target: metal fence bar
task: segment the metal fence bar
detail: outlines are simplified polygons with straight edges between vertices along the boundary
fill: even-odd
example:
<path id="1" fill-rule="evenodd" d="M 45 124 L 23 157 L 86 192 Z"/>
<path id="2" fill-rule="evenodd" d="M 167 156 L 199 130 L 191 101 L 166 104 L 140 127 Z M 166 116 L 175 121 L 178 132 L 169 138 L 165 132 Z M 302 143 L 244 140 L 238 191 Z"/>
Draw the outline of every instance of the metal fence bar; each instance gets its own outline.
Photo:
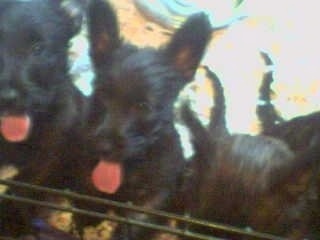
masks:
<path id="1" fill-rule="evenodd" d="M 100 219 L 118 222 L 124 224 L 129 224 L 133 225 L 147 228 L 158 231 L 165 232 L 173 234 L 180 236 L 184 236 L 193 238 L 201 240 L 221 240 L 223 239 L 196 233 L 179 229 L 163 226 L 132 219 L 128 218 L 121 217 L 115 216 L 110 216 L 106 214 L 77 208 L 71 207 L 62 206 L 44 201 L 36 200 L 22 197 L 14 196 L 7 194 L 0 194 L 0 198 L 28 204 L 34 205 L 42 207 L 46 207 L 52 209 L 70 212 L 77 214 L 95 217 Z"/>
<path id="2" fill-rule="evenodd" d="M 243 229 L 230 226 L 222 224 L 215 223 L 180 215 L 169 213 L 163 211 L 147 209 L 142 207 L 135 206 L 131 204 L 123 203 L 118 202 L 109 200 L 76 193 L 68 191 L 53 189 L 21 182 L 16 181 L 12 180 L 0 180 L 0 184 L 4 184 L 10 186 L 25 188 L 32 190 L 50 193 L 51 194 L 57 194 L 66 198 L 82 200 L 88 201 L 100 204 L 104 204 L 115 207 L 143 213 L 176 220 L 178 221 L 209 228 L 221 230 L 226 232 L 233 233 L 241 235 L 245 235 L 257 238 L 271 240 L 284 240 L 287 238 L 280 237 L 270 234 L 253 231 L 247 231 Z M 58 209 L 63 210 L 60 206 Z"/>

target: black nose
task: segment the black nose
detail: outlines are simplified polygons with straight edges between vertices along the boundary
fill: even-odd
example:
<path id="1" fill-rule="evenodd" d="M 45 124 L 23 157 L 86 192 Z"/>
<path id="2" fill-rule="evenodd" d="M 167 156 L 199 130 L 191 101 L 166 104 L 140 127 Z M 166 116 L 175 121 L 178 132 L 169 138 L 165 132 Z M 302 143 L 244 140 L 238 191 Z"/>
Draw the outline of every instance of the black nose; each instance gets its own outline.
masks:
<path id="1" fill-rule="evenodd" d="M 102 154 L 110 154 L 112 151 L 114 147 L 113 146 L 111 142 L 103 140 L 97 140 L 99 141 L 95 141 L 94 146 L 94 150 L 99 153 Z"/>
<path id="2" fill-rule="evenodd" d="M 100 153 L 109 154 L 116 151 L 120 151 L 119 150 L 124 148 L 125 139 L 117 135 L 105 134 L 106 135 L 101 135 L 91 138 L 91 143 L 93 144 L 95 151 L 99 152 Z"/>

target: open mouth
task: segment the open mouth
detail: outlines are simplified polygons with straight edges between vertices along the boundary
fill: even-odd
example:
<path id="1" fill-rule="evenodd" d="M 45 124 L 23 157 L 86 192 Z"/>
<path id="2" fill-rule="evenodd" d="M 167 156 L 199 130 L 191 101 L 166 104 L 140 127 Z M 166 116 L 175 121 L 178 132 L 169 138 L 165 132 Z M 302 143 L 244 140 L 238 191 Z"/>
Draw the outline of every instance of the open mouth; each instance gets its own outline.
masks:
<path id="1" fill-rule="evenodd" d="M 120 187 L 122 183 L 123 177 L 123 168 L 121 163 L 114 160 L 103 157 L 101 157 L 96 165 L 93 170 L 91 176 L 92 182 L 96 189 L 99 191 L 109 194 L 113 194 L 117 192 Z"/>
<path id="2" fill-rule="evenodd" d="M 30 116 L 26 113 L 5 113 L 7 114 L 2 114 L 0 117 L 0 132 L 4 139 L 8 141 L 9 142 L 21 142 L 27 139 L 31 131 L 32 125 L 32 121 Z"/>

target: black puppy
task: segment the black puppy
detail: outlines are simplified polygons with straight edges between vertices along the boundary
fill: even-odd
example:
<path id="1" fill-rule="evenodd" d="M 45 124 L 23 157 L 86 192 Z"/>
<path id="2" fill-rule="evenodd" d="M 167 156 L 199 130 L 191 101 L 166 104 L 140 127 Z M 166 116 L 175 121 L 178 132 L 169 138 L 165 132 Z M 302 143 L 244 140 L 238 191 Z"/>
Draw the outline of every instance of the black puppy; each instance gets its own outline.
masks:
<path id="1" fill-rule="evenodd" d="M 83 12 L 83 4 L 75 0 L 64 1 L 56 0 L 32 0 L 28 1 L 4 0 L 0 2 L 0 165 L 16 165 L 19 169 L 19 173 L 14 179 L 26 182 L 58 187 L 66 187 L 72 183 L 66 172 L 74 168 L 71 160 L 76 157 L 72 155 L 77 147 L 77 135 L 82 123 L 85 100 L 83 96 L 74 85 L 69 75 L 68 51 L 70 39 L 77 33 L 81 24 Z M 28 229 L 28 222 L 35 209 L 2 200 L 1 205 L 0 235 L 18 235 Z M 10 192 L 24 194 L 22 190 L 12 188 Z M 42 195 L 35 198 L 42 199 Z"/>
<path id="2" fill-rule="evenodd" d="M 315 239 L 312 234 L 316 224 L 314 214 L 318 212 L 317 191 L 317 181 L 320 152 L 319 147 L 319 130 L 313 125 L 319 125 L 319 114 L 308 116 L 284 123 L 269 131 L 267 135 L 252 136 L 240 134 L 229 135 L 224 126 L 224 112 L 223 89 L 215 77 L 214 82 L 219 99 L 215 99 L 215 103 L 219 103 L 213 111 L 209 130 L 205 129 L 190 111 L 188 107 L 183 107 L 182 115 L 192 133 L 196 153 L 192 168 L 194 172 L 194 178 L 190 184 L 188 194 L 192 193 L 197 202 L 188 207 L 192 216 L 218 222 L 245 228 L 249 227 L 254 230 L 271 234 L 284 236 L 290 239 L 301 239 L 306 238 Z M 205 229 L 196 229 L 204 232 L 234 239 L 252 239 L 248 236 L 228 233 L 222 231 L 209 231 Z M 301 147 L 298 151 L 294 144 L 295 140 L 300 138 Z"/>
<path id="3" fill-rule="evenodd" d="M 115 14 L 111 7 L 101 0 L 92 0 L 90 7 L 88 20 L 91 45 L 91 53 L 95 69 L 96 76 L 89 120 L 89 131 L 91 135 L 91 145 L 98 160 L 88 173 L 88 177 L 92 180 L 92 186 L 107 198 L 155 209 L 170 210 L 171 199 L 177 190 L 185 162 L 183 156 L 178 135 L 174 127 L 174 118 L 173 105 L 181 89 L 192 79 L 211 36 L 211 28 L 207 18 L 203 13 L 193 16 L 174 34 L 168 44 L 159 49 L 147 48 L 142 49 L 124 42 L 120 38 L 119 28 Z M 119 226 L 115 231 L 112 239 L 150 239 L 150 233 L 142 228 L 131 226 Z M 120 215 L 149 222 L 159 221 L 145 214 L 122 211 Z"/>

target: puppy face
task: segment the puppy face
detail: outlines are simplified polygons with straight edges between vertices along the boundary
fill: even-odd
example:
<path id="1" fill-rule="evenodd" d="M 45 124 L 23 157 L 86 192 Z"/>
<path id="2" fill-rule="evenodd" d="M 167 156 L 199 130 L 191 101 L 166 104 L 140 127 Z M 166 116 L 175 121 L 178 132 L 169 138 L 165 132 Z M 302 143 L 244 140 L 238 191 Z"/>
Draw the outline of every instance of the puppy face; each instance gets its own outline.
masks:
<path id="1" fill-rule="evenodd" d="M 71 8 L 65 0 L 63 5 L 61 1 L 45 0 L 33 0 L 31 1 L 1 1 L 0 6 L 0 114 L 1 121 L 0 128 L 1 135 L 6 141 L 15 142 L 25 141 L 32 134 L 33 130 L 41 119 L 48 117 L 49 113 L 54 115 L 54 108 L 59 105 L 63 95 L 72 84 L 68 76 L 67 52 L 69 40 L 77 31 L 77 26 L 80 22 L 80 17 L 75 11 L 71 14 Z"/>
<path id="2" fill-rule="evenodd" d="M 178 90 L 181 86 L 181 75 L 174 71 L 172 67 L 161 60 L 161 53 L 151 49 L 135 50 L 125 57 L 119 60 L 121 64 L 114 66 L 111 72 L 108 72 L 106 76 L 107 82 L 97 82 L 97 88 L 96 97 L 100 100 L 99 102 L 105 110 L 105 114 L 96 134 L 110 144 L 109 149 L 103 149 L 107 152 L 110 151 L 116 158 L 125 160 L 127 157 L 138 156 L 144 157 L 146 149 L 161 137 L 161 133 L 167 131 L 172 128 L 173 117 L 172 104 Z"/>
<path id="3" fill-rule="evenodd" d="M 111 162 L 120 164 L 123 169 L 141 162 L 154 160 L 157 156 L 151 154 L 156 147 L 160 147 L 169 134 L 175 139 L 173 120 L 173 104 L 179 92 L 192 78 L 211 35 L 211 29 L 206 16 L 201 14 L 191 17 L 180 30 L 175 33 L 167 45 L 159 49 L 147 48 L 142 49 L 122 42 L 119 36 L 118 25 L 113 12 L 100 1 L 93 1 L 89 23 L 89 29 L 91 45 L 91 53 L 97 77 L 94 83 L 94 95 L 92 99 L 91 112 L 89 122 L 92 135 L 94 148 L 101 160 L 93 174 L 97 176 L 98 169 L 109 168 L 104 163 Z M 194 26 L 198 26 L 195 34 Z M 171 144 L 169 140 L 166 144 Z"/>

